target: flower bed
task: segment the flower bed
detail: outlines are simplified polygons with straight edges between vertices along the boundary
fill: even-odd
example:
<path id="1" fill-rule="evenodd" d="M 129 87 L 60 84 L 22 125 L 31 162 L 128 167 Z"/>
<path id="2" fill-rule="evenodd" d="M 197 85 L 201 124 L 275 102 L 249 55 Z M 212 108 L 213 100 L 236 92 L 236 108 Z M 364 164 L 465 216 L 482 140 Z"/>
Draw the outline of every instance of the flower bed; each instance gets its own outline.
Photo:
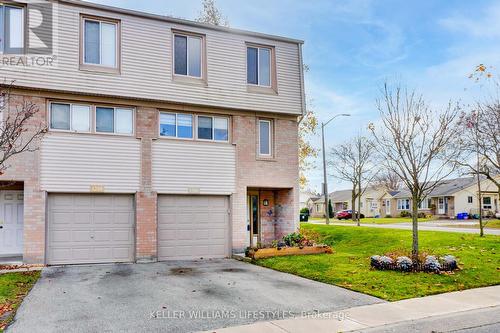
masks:
<path id="1" fill-rule="evenodd" d="M 321 244 L 315 244 L 318 240 L 319 235 L 310 233 L 308 236 L 300 233 L 292 233 L 287 235 L 286 235 L 279 241 L 275 240 L 270 245 L 266 246 L 250 247 L 246 249 L 245 255 L 253 259 L 259 259 L 277 256 L 302 255 L 312 254 L 333 253 L 331 247 Z"/>
<path id="2" fill-rule="evenodd" d="M 380 270 L 392 270 L 404 272 L 426 272 L 433 273 L 450 272 L 459 268 L 458 267 L 457 262 L 454 256 L 447 255 L 440 258 L 430 255 L 426 256 L 424 261 L 413 261 L 408 257 L 404 256 L 400 256 L 396 258 L 392 258 L 388 256 L 381 256 L 375 255 L 370 258 L 371 267 Z"/>

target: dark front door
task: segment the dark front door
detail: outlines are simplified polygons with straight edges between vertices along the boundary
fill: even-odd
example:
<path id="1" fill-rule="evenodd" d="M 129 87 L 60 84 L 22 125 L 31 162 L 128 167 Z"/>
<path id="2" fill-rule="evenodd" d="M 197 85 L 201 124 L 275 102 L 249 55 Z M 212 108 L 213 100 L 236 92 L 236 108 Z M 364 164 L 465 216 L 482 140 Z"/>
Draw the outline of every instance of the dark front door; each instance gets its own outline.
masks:
<path id="1" fill-rule="evenodd" d="M 248 213 L 249 217 L 250 233 L 250 246 L 256 246 L 260 241 L 259 205 L 259 198 L 258 193 L 249 192 L 248 199 L 248 209 L 249 209 Z"/>

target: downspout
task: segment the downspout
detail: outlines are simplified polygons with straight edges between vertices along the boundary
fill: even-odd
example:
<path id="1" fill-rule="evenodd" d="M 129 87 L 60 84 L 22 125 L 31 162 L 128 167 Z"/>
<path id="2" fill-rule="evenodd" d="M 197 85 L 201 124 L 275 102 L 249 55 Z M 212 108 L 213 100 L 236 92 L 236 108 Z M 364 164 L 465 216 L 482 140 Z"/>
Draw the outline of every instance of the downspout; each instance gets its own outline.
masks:
<path id="1" fill-rule="evenodd" d="M 302 47 L 303 43 L 299 43 L 298 45 L 299 65 L 300 85 L 301 91 L 301 102 L 302 114 L 299 118 L 299 125 L 306 113 L 306 104 L 305 95 L 304 76 L 304 72 L 303 68 L 304 64 L 303 65 Z"/>

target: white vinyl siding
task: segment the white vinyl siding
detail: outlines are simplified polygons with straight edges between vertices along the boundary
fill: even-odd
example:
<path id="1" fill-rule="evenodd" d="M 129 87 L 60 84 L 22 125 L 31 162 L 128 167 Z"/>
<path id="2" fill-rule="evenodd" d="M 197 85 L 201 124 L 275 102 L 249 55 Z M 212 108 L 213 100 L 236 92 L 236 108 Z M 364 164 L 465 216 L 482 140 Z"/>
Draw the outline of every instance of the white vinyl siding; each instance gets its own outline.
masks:
<path id="1" fill-rule="evenodd" d="M 121 54 L 120 75 L 98 75 L 80 70 L 78 64 L 80 52 L 79 48 L 81 13 L 103 17 L 111 16 L 109 12 L 62 2 L 58 4 L 58 14 L 61 30 L 58 35 L 58 53 L 54 66 L 20 68 L 9 66 L 2 69 L 2 77 L 7 82 L 14 81 L 15 85 L 68 92 L 148 99 L 167 102 L 230 108 L 242 110 L 291 114 L 302 114 L 302 93 L 299 57 L 299 45 L 292 42 L 276 41 L 256 36 L 246 36 L 198 27 L 189 27 L 164 21 L 129 15 L 114 13 L 112 17 L 120 19 L 119 29 L 121 33 Z M 173 80 L 172 28 L 193 30 L 193 33 L 205 34 L 207 57 L 206 66 L 208 73 L 206 85 L 183 84 Z M 273 43 L 277 70 L 278 94 L 257 94 L 248 92 L 248 86 L 246 78 L 246 41 L 258 44 Z"/>
<path id="2" fill-rule="evenodd" d="M 171 140 L 157 140 L 153 142 L 152 153 L 152 184 L 153 190 L 159 193 L 167 193 L 188 194 L 192 193 L 209 194 L 219 194 L 228 195 L 234 192 L 235 188 L 235 147 L 228 144 L 212 144 L 204 142 Z"/>
<path id="3" fill-rule="evenodd" d="M 105 192 L 115 192 L 134 193 L 140 189 L 140 173 L 141 167 L 140 156 L 140 141 L 132 137 L 93 135 L 73 135 L 69 133 L 57 133 L 53 132 L 46 135 L 43 139 L 41 147 L 41 166 L 40 175 L 41 189 L 50 192 L 76 192 L 89 193 L 91 185 L 103 186 Z"/>

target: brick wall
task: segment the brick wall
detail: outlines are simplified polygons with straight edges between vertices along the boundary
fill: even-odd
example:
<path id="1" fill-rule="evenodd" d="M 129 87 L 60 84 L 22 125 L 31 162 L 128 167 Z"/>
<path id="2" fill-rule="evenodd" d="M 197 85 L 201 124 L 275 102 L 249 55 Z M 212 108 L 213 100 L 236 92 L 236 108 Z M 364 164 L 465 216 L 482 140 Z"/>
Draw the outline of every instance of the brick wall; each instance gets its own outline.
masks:
<path id="1" fill-rule="evenodd" d="M 24 261 L 27 263 L 43 263 L 45 256 L 45 219 L 46 193 L 40 190 L 39 173 L 39 168 L 40 150 L 30 152 L 25 152 L 15 156 L 6 162 L 7 169 L 4 174 L 0 176 L 0 180 L 16 181 L 20 181 L 24 182 L 24 233 L 23 237 L 24 249 Z M 22 109 L 24 103 L 33 103 L 38 109 L 36 115 L 27 123 L 28 135 L 38 126 L 46 124 L 46 103 L 44 98 L 32 96 L 25 96 L 12 94 L 6 102 L 8 108 L 8 112 L 15 112 Z M 32 143 L 31 148 L 38 148 L 40 145 L 40 141 Z"/>
<path id="2" fill-rule="evenodd" d="M 152 141 L 157 138 L 157 132 L 158 110 L 155 108 L 138 108 L 136 116 L 136 130 L 137 138 L 141 139 L 141 190 L 136 195 L 136 261 L 157 261 L 157 193 L 152 191 L 151 183 L 152 177 Z"/>
<path id="3" fill-rule="evenodd" d="M 233 142 L 236 146 L 236 191 L 232 199 L 232 209 L 233 213 L 232 228 L 233 232 L 232 236 L 233 252 L 239 252 L 249 245 L 249 233 L 247 229 L 247 192 L 248 188 L 259 189 L 288 189 L 274 193 L 274 200 L 281 206 L 276 206 L 280 211 L 279 216 L 273 216 L 278 223 L 283 225 L 275 229 L 280 234 L 295 230 L 298 225 L 299 198 L 298 175 L 298 124 L 294 116 L 287 119 L 273 119 L 274 125 L 274 159 L 260 159 L 257 155 L 257 117 L 253 115 L 238 115 L 233 117 Z M 264 233 L 265 240 L 276 237 L 271 237 L 270 220 L 261 214 L 261 227 Z"/>

